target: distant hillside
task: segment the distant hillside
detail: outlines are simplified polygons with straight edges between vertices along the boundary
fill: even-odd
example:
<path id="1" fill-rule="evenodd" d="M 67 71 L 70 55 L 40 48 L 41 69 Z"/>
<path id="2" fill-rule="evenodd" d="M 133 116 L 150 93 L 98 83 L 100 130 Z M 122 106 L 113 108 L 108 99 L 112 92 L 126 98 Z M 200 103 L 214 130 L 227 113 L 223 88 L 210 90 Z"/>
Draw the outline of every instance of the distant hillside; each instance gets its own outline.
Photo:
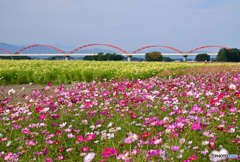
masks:
<path id="1" fill-rule="evenodd" d="M 107 53 L 114 53 L 114 51 L 108 49 L 104 49 L 94 48 L 88 47 L 91 49 L 85 49 L 85 48 L 80 50 L 77 52 L 75 53 L 84 53 L 82 52 L 89 53 L 96 53 L 100 52 Z M 0 48 L 6 49 L 7 50 L 13 53 L 14 53 L 18 50 L 22 48 L 27 46 L 28 45 L 24 46 L 21 46 L 13 45 L 5 43 L 0 43 Z M 56 44 L 52 45 L 49 46 L 53 46 L 62 50 L 66 52 L 67 53 L 73 50 L 78 47 L 66 46 Z M 46 53 L 48 53 L 47 50 Z"/>
<path id="2" fill-rule="evenodd" d="M 0 48 L 6 49 L 7 50 L 13 53 L 20 49 L 24 47 L 25 46 L 18 46 L 5 43 L 0 43 Z"/>

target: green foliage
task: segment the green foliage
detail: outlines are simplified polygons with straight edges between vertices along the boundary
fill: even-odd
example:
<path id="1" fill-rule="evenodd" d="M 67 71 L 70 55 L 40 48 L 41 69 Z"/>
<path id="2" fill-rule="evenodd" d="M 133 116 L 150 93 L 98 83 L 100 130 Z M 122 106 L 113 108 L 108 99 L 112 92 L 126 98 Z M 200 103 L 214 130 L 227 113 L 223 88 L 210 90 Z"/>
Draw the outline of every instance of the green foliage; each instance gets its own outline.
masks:
<path id="1" fill-rule="evenodd" d="M 239 62 L 240 60 L 240 50 L 235 48 L 231 49 L 221 49 L 218 53 L 216 60 L 216 61 L 223 62 Z"/>
<path id="2" fill-rule="evenodd" d="M 15 60 L 31 60 L 31 58 L 27 56 L 0 56 L 0 59 Z"/>
<path id="3" fill-rule="evenodd" d="M 198 54 L 195 59 L 195 61 L 206 61 L 204 60 L 209 61 L 210 61 L 210 56 L 207 54 Z"/>
<path id="4" fill-rule="evenodd" d="M 162 56 L 161 52 L 153 51 L 154 52 L 146 53 L 145 56 L 145 60 L 148 61 L 162 61 Z"/>
<path id="5" fill-rule="evenodd" d="M 101 52 L 101 53 L 96 54 L 98 55 L 90 56 L 86 56 L 82 59 L 84 60 L 88 60 L 103 61 L 108 61 L 106 60 L 113 61 L 118 61 L 123 60 L 124 57 L 121 55 L 115 53 L 111 54 L 112 53 L 107 53 L 105 54 Z"/>
<path id="6" fill-rule="evenodd" d="M 162 61 L 169 62 L 174 61 L 174 60 L 168 57 L 162 57 Z"/>

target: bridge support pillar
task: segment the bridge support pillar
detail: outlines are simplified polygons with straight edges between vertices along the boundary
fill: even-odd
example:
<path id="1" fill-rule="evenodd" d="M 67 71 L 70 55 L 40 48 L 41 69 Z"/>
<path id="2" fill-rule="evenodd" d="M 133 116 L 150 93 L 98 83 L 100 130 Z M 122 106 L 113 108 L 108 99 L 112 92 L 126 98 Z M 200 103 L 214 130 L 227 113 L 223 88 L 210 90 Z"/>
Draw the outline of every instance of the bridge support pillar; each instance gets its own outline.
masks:
<path id="1" fill-rule="evenodd" d="M 183 62 L 186 62 L 186 57 L 187 59 L 188 55 L 183 55 Z"/>
<path id="2" fill-rule="evenodd" d="M 132 55 L 128 55 L 127 58 L 128 56 L 128 62 L 131 62 L 132 60 Z"/>
<path id="3" fill-rule="evenodd" d="M 65 61 L 68 61 L 70 57 L 71 56 L 65 56 Z"/>

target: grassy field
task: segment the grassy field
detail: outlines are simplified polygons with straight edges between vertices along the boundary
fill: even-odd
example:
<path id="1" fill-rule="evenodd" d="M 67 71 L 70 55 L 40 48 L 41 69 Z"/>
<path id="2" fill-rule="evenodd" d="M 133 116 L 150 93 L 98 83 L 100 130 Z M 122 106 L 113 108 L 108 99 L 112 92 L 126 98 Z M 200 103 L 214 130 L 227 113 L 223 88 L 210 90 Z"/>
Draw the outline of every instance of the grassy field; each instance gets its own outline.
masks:
<path id="1" fill-rule="evenodd" d="M 54 84 L 70 83 L 73 81 L 86 81 L 99 80 L 117 78 L 140 79 L 144 79 L 152 77 L 164 71 L 168 70 L 185 69 L 189 67 L 198 67 L 221 66 L 221 65 L 228 66 L 233 65 L 230 63 L 179 63 L 174 62 L 170 63 L 154 62 L 117 62 L 81 61 L 57 61 L 35 60 L 0 60 L 0 85 L 13 84 L 27 84 L 31 83 L 44 84 L 51 82 Z M 234 65 L 240 65 L 239 63 Z"/>
<path id="2" fill-rule="evenodd" d="M 4 61 L 1 65 L 0 76 L 5 80 L 2 84 L 0 99 L 0 161 L 44 161 L 48 162 L 55 161 L 82 161 L 86 162 L 95 161 L 117 161 L 126 162 L 135 161 L 139 162 L 148 161 L 210 161 L 221 160 L 208 157 L 214 150 L 224 153 L 240 155 L 239 117 L 240 81 L 240 64 L 216 64 L 158 63 L 99 62 L 69 61 L 34 61 L 27 62 Z M 85 74 L 91 75 L 89 80 L 79 81 L 74 77 L 79 69 L 82 79 Z M 28 84 L 20 85 L 20 76 L 25 76 Z M 71 71 L 74 79 L 68 78 L 63 79 L 56 77 L 68 75 Z M 41 80 L 27 80 L 30 75 L 32 71 L 32 77 L 41 76 Z M 240 156 L 235 156 L 229 161 L 239 161 Z M 52 75 L 52 80 L 44 77 L 47 73 Z M 11 78 L 11 82 L 7 82 L 7 77 Z M 7 69 L 12 72 L 7 74 Z M 25 69 L 24 73 L 20 69 Z M 69 84 L 60 84 L 72 82 Z"/>

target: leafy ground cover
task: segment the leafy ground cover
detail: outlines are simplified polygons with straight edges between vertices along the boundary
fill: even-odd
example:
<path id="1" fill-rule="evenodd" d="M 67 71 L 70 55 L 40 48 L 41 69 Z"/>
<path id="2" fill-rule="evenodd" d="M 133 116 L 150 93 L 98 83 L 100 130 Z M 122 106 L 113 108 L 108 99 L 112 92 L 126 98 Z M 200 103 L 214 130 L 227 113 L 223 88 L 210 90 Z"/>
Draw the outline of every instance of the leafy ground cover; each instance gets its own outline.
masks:
<path id="1" fill-rule="evenodd" d="M 105 62 L 97 61 L 58 61 L 36 60 L 0 60 L 0 85 L 15 84 L 30 84 L 28 83 L 45 84 L 45 86 L 48 82 L 52 82 L 54 84 L 69 84 L 73 81 L 85 81 L 87 82 L 95 80 L 97 77 L 101 76 L 101 82 L 105 78 L 109 80 L 113 78 L 127 78 L 132 80 L 132 78 L 137 79 L 144 79 L 152 77 L 164 71 L 169 70 L 185 69 L 189 67 L 200 67 L 221 66 L 219 65 L 229 66 L 233 63 L 206 63 L 208 64 L 200 63 L 180 63 L 172 62 L 174 63 L 152 62 L 142 62 L 104 61 Z M 235 65 L 240 65 L 236 63 Z"/>
<path id="2" fill-rule="evenodd" d="M 209 154 L 214 150 L 226 149 L 229 154 L 240 154 L 239 118 L 240 80 L 239 66 L 208 67 L 190 68 L 186 71 L 180 70 L 165 71 L 157 76 L 145 79 L 131 79 L 126 78 L 104 79 L 87 82 L 80 82 L 69 86 L 63 85 L 53 86 L 51 82 L 47 85 L 37 88 L 32 86 L 26 93 L 24 88 L 18 89 L 13 89 L 9 86 L 3 87 L 1 91 L 0 124 L 0 157 L 2 161 L 85 161 L 146 161 L 150 160 L 161 161 L 209 161 Z M 239 155 L 237 159 L 228 159 L 234 161 L 239 160 Z"/>

